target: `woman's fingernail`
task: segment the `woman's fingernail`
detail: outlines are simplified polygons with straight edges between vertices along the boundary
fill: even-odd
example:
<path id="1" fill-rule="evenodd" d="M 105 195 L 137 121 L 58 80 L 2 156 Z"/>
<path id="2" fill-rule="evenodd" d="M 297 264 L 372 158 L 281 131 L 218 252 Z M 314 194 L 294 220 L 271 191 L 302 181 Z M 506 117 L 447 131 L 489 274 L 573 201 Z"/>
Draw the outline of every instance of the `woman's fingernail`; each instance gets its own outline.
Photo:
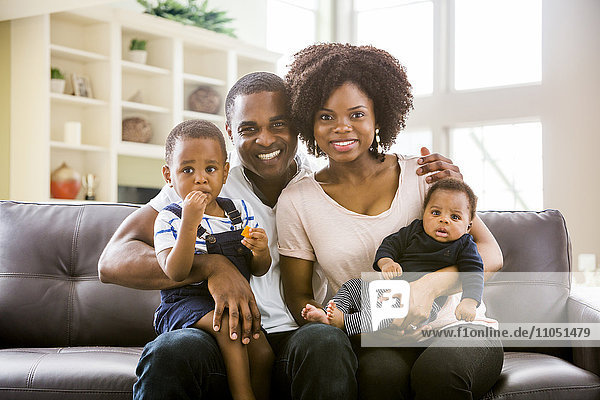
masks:
<path id="1" fill-rule="evenodd" d="M 431 177 L 427 177 L 426 180 L 426 182 L 431 183 L 432 182 L 432 178 Z"/>
<path id="2" fill-rule="evenodd" d="M 421 158 L 418 159 L 418 164 L 422 164 L 423 163 L 423 159 Z"/>
<path id="3" fill-rule="evenodd" d="M 422 168 L 418 168 L 417 171 L 418 175 L 419 174 L 423 173 L 423 169 Z"/>
<path id="4" fill-rule="evenodd" d="M 231 336 L 232 339 L 235 340 L 237 339 L 237 334 L 235 333 L 234 332 Z"/>

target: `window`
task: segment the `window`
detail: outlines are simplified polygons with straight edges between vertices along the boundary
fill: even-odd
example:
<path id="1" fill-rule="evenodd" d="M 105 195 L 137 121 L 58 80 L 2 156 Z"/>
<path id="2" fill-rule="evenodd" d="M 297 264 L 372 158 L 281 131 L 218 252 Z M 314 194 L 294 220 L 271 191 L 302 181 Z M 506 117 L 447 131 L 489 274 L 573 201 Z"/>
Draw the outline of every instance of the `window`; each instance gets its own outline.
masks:
<path id="1" fill-rule="evenodd" d="M 421 131 L 401 131 L 398 135 L 395 142 L 391 147 L 389 151 L 391 153 L 396 153 L 406 155 L 421 155 L 420 151 L 421 147 L 426 147 L 433 152 L 432 147 L 432 132 L 427 130 Z"/>
<path id="2" fill-rule="evenodd" d="M 541 53 L 542 49 L 541 34 L 541 0 L 455 0 L 454 42 L 455 46 L 455 88 L 459 90 L 510 85 L 541 81 Z"/>
<path id="3" fill-rule="evenodd" d="M 282 58 L 278 61 L 277 72 L 280 76 L 284 76 L 291 61 L 293 54 L 316 41 L 318 0 L 308 0 L 304 1 L 296 0 L 268 0 L 267 9 L 267 48 L 272 51 L 283 54 Z"/>
<path id="4" fill-rule="evenodd" d="M 356 44 L 369 44 L 384 49 L 396 57 L 406 67 L 409 80 L 413 86 L 413 94 L 418 95 L 432 94 L 433 88 L 433 5 L 431 1 L 419 1 L 407 3 L 406 1 L 385 1 L 357 0 L 355 4 L 356 22 Z"/>
<path id="5" fill-rule="evenodd" d="M 478 210 L 538 210 L 543 208 L 542 141 L 542 125 L 538 122 L 504 125 L 489 125 L 471 128 L 459 128 L 450 130 L 451 159 L 459 166 L 466 182 L 471 186 L 478 198 Z"/>

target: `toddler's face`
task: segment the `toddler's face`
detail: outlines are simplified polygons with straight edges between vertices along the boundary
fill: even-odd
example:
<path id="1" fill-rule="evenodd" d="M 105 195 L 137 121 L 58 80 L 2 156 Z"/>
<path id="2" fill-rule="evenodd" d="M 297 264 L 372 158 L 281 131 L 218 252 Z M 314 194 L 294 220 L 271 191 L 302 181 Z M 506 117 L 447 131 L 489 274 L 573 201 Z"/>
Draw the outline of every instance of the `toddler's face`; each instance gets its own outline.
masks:
<path id="1" fill-rule="evenodd" d="M 200 191 L 207 194 L 209 203 L 214 202 L 227 178 L 229 165 L 225 160 L 225 156 L 217 140 L 206 138 L 187 138 L 182 140 L 177 140 L 172 156 L 172 161 L 168 168 L 163 168 L 163 174 L 167 183 L 171 183 L 179 196 L 183 199 L 192 191 Z"/>
<path id="2" fill-rule="evenodd" d="M 454 191 L 442 189 L 437 189 L 431 196 L 429 202 L 425 206 L 423 218 L 423 224 L 425 232 L 431 237 L 437 241 L 442 242 L 451 242 L 456 240 L 469 231 L 471 226 L 468 197 L 465 193 L 458 191 Z"/>

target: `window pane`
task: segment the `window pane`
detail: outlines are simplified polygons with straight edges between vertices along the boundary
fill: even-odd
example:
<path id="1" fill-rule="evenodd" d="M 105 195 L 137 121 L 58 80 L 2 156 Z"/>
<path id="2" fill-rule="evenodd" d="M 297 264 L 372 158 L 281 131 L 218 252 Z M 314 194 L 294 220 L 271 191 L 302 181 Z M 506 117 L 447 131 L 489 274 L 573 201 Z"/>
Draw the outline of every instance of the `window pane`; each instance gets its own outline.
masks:
<path id="1" fill-rule="evenodd" d="M 478 198 L 478 210 L 539 210 L 543 208 L 542 135 L 541 122 L 506 125 L 494 125 L 471 128 L 452 129 L 450 133 L 452 159 L 460 168 L 465 180 L 473 189 Z"/>
<path id="2" fill-rule="evenodd" d="M 289 65 L 293 54 L 316 41 L 316 12 L 305 8 L 274 0 L 269 0 L 267 6 L 267 47 L 269 50 L 283 54 L 282 58 L 278 61 L 277 72 L 280 76 L 284 76 L 287 71 L 287 65 Z"/>
<path id="3" fill-rule="evenodd" d="M 430 150 L 432 150 L 432 132 L 427 130 L 425 131 L 401 131 L 398 135 L 394 144 L 390 148 L 389 152 L 407 155 L 421 155 L 420 151 L 421 147 L 426 147 Z"/>
<path id="4" fill-rule="evenodd" d="M 431 94 L 433 90 L 433 6 L 431 0 L 404 5 L 373 9 L 375 8 L 357 12 L 357 44 L 369 44 L 386 50 L 396 57 L 406 67 L 409 80 L 413 86 L 413 94 Z M 375 1 L 370 4 L 380 4 Z M 365 4 L 359 9 L 365 9 Z"/>
<path id="5" fill-rule="evenodd" d="M 508 85 L 541 81 L 541 0 L 455 0 L 455 88 L 459 90 Z"/>

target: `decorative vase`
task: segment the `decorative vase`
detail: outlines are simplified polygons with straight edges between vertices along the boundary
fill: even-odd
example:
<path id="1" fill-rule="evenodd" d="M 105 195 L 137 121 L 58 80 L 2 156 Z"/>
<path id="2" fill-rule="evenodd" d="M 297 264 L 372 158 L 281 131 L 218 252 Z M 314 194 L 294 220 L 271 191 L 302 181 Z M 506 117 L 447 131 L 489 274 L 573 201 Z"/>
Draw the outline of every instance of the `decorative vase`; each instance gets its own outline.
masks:
<path id="1" fill-rule="evenodd" d="M 59 167 L 52 172 L 51 177 L 51 197 L 59 199 L 75 199 L 81 187 L 81 177 L 79 173 L 71 168 L 64 162 Z"/>
<path id="2" fill-rule="evenodd" d="M 66 82 L 64 79 L 51 79 L 50 84 L 50 86 L 51 92 L 58 93 L 64 93 L 65 86 Z"/>
<path id="3" fill-rule="evenodd" d="M 128 60 L 133 62 L 142 64 L 146 64 L 147 58 L 147 51 L 145 50 L 129 50 L 127 54 L 128 58 Z"/>

